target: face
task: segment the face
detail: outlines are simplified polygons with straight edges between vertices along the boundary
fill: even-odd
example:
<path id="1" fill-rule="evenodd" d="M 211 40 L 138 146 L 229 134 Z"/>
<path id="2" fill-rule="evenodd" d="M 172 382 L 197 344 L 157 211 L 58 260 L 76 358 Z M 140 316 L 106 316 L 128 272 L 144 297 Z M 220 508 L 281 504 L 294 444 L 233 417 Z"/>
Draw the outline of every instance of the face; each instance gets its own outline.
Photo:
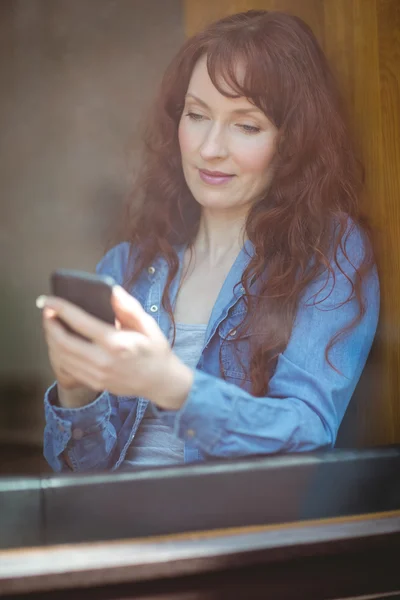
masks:
<path id="1" fill-rule="evenodd" d="M 205 57 L 198 61 L 193 71 L 186 95 L 185 104 L 179 126 L 179 140 L 184 174 L 187 184 L 195 199 L 203 208 L 247 211 L 251 205 L 268 187 L 272 175 L 270 166 L 274 153 L 277 131 L 265 114 L 244 97 L 232 99 L 221 94 L 214 86 L 208 74 Z"/>

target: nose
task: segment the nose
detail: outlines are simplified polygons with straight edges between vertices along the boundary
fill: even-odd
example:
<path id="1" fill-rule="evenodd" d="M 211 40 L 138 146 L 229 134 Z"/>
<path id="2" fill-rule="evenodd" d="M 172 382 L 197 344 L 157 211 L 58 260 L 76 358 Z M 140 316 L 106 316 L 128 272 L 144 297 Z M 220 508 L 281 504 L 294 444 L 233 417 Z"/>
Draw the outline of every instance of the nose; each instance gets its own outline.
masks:
<path id="1" fill-rule="evenodd" d="M 210 126 L 205 133 L 205 135 L 200 148 L 200 155 L 204 161 L 210 161 L 227 157 L 229 153 L 226 136 L 222 126 L 216 123 L 210 123 Z"/>

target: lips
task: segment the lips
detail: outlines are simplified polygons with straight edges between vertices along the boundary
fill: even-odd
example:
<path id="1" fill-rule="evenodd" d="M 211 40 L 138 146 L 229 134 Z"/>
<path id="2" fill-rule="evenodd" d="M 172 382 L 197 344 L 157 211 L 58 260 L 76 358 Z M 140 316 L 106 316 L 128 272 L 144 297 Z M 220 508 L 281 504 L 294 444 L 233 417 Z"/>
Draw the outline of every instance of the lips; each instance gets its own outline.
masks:
<path id="1" fill-rule="evenodd" d="M 228 174 L 223 172 L 215 171 L 211 171 L 203 169 L 199 169 L 199 174 L 202 181 L 208 184 L 213 185 L 221 185 L 227 183 L 233 179 L 236 175 Z"/>

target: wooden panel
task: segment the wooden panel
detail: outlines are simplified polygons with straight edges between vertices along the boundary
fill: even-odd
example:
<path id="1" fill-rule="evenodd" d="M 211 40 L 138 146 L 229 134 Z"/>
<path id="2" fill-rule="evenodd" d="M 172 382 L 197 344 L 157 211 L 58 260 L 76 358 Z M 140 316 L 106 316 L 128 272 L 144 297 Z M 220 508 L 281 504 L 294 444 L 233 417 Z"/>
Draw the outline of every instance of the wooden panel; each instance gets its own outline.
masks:
<path id="1" fill-rule="evenodd" d="M 309 24 L 320 41 L 330 61 L 348 105 L 350 125 L 355 134 L 366 171 L 365 211 L 369 217 L 376 237 L 377 259 L 381 283 L 381 319 L 373 350 L 344 423 L 346 443 L 361 446 L 388 444 L 400 441 L 400 172 L 400 0 L 218 0 L 184 0 L 186 34 L 191 35 L 213 20 L 234 12 L 252 9 L 280 10 L 298 15 Z"/>
<path id="2" fill-rule="evenodd" d="M 383 153 L 377 21 L 375 0 L 325 0 L 324 5 L 325 37 L 325 51 L 336 75 L 347 103 L 351 123 L 360 147 L 360 151 L 366 172 L 365 212 L 368 214 L 378 241 L 384 228 L 385 215 L 384 192 L 382 176 Z M 385 368 L 389 360 L 383 334 L 379 332 L 376 339 L 373 354 L 368 363 L 346 417 L 346 442 L 350 443 L 351 437 L 358 446 L 390 443 L 394 436 L 390 388 L 392 384 Z M 382 281 L 382 296 L 386 295 L 384 281 Z M 377 257 L 381 268 L 381 256 Z"/>
<path id="3" fill-rule="evenodd" d="M 382 327 L 385 376 L 388 384 L 386 401 L 390 403 L 393 422 L 393 441 L 400 439 L 400 272 L 400 4 L 399 0 L 377 0 L 378 44 L 379 48 L 380 93 L 382 128 L 383 160 L 379 174 L 383 183 L 383 195 L 379 200 L 381 211 L 381 229 L 383 233 L 380 243 L 380 262 L 383 293 L 383 314 Z"/>
<path id="4" fill-rule="evenodd" d="M 400 304 L 398 300 L 400 293 L 400 137 L 399 115 L 400 107 L 399 85 L 400 67 L 400 23 L 399 19 L 400 3 L 396 0 L 324 0 L 325 31 L 325 50 L 334 68 L 349 106 L 352 123 L 361 146 L 361 152 L 366 170 L 366 185 L 365 208 L 375 232 L 377 257 L 381 284 L 381 318 L 372 359 L 363 375 L 363 383 L 350 409 L 357 417 L 353 421 L 359 445 L 381 444 L 394 442 L 400 439 L 400 410 L 399 406 L 400 380 Z"/>
<path id="5" fill-rule="evenodd" d="M 299 16 L 311 27 L 322 44 L 323 40 L 323 0 L 216 0 L 183 0 L 185 31 L 188 36 L 192 35 L 200 30 L 206 25 L 219 18 L 231 14 L 252 9 L 275 10 L 288 12 Z"/>
<path id="6" fill-rule="evenodd" d="M 141 539 L 119 540 L 89 544 L 67 544 L 37 548 L 22 548 L 0 552 L 0 598 L 5 594 L 22 594 L 25 599 L 30 596 L 48 600 L 73 598 L 110 599 L 184 600 L 226 598 L 238 600 L 243 598 L 304 599 L 331 598 L 351 594 L 397 589 L 400 584 L 397 556 L 400 549 L 400 517 L 398 512 L 370 514 L 344 519 L 332 519 L 294 523 L 289 525 L 212 531 Z M 207 578 L 207 585 L 189 593 L 181 585 L 190 577 L 202 575 Z M 215 574 L 222 571 L 230 588 L 215 592 Z M 259 593 L 253 591 L 256 565 L 260 565 L 262 577 L 257 586 Z M 241 580 L 240 589 L 234 575 L 247 567 L 251 569 Z M 99 587 L 124 583 L 130 586 L 124 589 Z M 306 572 L 304 559 L 310 563 Z M 357 583 L 349 589 L 348 582 Z M 375 588 L 377 575 L 379 586 Z M 338 589 L 338 579 L 342 581 Z"/>

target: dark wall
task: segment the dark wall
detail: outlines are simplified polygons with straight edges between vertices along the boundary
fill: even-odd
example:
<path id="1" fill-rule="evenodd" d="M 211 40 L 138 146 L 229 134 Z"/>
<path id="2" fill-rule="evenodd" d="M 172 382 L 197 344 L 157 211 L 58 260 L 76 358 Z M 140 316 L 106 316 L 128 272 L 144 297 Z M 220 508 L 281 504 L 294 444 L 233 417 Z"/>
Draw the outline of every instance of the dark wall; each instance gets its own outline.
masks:
<path id="1" fill-rule="evenodd" d="M 152 99 L 165 67 L 184 39 L 180 0 L 0 0 L 0 194 L 1 220 L 0 230 L 1 308 L 0 385 L 0 438 L 42 441 L 42 391 L 53 380 L 41 331 L 40 315 L 35 306 L 35 296 L 48 291 L 48 277 L 53 268 L 64 267 L 92 270 L 103 251 L 107 233 L 117 213 L 122 198 L 129 186 L 140 155 L 140 129 L 146 109 Z"/>

